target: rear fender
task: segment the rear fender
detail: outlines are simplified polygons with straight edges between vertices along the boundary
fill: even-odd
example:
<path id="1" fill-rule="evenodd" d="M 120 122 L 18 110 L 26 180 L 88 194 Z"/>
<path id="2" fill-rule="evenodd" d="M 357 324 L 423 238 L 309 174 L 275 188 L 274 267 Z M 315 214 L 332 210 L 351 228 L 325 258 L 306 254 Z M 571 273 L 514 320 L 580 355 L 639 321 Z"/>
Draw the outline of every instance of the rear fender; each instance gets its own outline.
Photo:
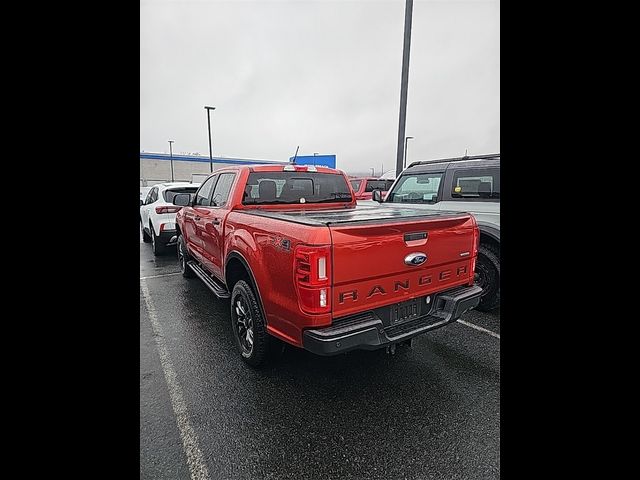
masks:
<path id="1" fill-rule="evenodd" d="M 241 228 L 236 228 L 227 223 L 225 230 L 225 246 L 224 251 L 229 252 L 227 255 L 227 261 L 232 252 L 238 253 L 244 260 L 247 265 L 256 260 L 258 252 L 258 247 L 252 234 L 248 230 Z"/>
<path id="2" fill-rule="evenodd" d="M 266 324 L 267 320 L 266 312 L 263 305 L 262 296 L 251 265 L 258 265 L 260 262 L 258 258 L 258 249 L 255 241 L 251 233 L 244 229 L 234 229 L 233 231 L 229 231 L 225 240 L 225 252 L 228 252 L 225 258 L 223 276 L 226 283 L 226 278 L 227 266 L 232 259 L 236 258 L 243 264 L 249 275 L 251 285 L 257 295 L 261 310 Z M 227 284 L 227 288 L 231 287 Z"/>

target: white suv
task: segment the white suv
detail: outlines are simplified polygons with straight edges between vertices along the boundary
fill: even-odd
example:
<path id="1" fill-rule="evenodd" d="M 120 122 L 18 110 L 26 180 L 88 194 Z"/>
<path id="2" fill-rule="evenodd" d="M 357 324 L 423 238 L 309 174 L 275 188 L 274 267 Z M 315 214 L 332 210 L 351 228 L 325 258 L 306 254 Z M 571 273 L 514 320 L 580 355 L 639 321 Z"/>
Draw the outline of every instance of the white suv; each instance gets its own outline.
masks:
<path id="1" fill-rule="evenodd" d="M 186 182 L 162 183 L 154 186 L 150 189 L 144 202 L 140 207 L 140 219 L 143 241 L 146 243 L 152 242 L 153 251 L 154 255 L 160 255 L 166 251 L 168 247 L 176 244 L 169 242 L 176 232 L 175 219 L 176 214 L 182 207 L 173 205 L 173 199 L 177 193 L 185 193 L 194 194 L 200 185 Z"/>

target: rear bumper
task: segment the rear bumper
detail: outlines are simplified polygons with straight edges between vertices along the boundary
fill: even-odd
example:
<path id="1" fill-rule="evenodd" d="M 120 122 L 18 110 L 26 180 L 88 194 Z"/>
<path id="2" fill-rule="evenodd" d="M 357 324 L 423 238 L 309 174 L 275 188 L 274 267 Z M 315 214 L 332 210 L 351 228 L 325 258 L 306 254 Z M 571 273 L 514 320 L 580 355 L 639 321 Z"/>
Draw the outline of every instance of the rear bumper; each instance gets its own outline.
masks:
<path id="1" fill-rule="evenodd" d="M 429 314 L 395 325 L 385 325 L 380 317 L 373 310 L 335 320 L 333 325 L 325 328 L 305 330 L 303 334 L 303 348 L 319 355 L 332 355 L 356 349 L 372 350 L 408 340 L 418 335 L 443 326 L 456 320 L 469 309 L 476 307 L 479 303 L 482 289 L 475 285 L 470 287 L 466 286 L 455 288 L 435 295 L 432 309 Z"/>

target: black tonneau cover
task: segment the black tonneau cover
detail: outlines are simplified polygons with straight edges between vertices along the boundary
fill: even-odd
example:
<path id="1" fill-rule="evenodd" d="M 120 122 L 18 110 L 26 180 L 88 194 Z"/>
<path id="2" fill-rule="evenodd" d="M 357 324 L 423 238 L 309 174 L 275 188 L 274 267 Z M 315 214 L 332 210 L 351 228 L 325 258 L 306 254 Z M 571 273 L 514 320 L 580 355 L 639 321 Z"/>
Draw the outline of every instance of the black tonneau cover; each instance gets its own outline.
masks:
<path id="1" fill-rule="evenodd" d="M 282 211 L 255 209 L 242 209 L 242 213 L 266 217 L 310 226 L 353 225 L 411 221 L 422 219 L 428 219 L 459 218 L 468 216 L 468 213 L 447 211 L 438 211 L 392 205 L 358 206 L 352 209 L 335 209 L 303 211 L 299 210 L 291 211 Z"/>

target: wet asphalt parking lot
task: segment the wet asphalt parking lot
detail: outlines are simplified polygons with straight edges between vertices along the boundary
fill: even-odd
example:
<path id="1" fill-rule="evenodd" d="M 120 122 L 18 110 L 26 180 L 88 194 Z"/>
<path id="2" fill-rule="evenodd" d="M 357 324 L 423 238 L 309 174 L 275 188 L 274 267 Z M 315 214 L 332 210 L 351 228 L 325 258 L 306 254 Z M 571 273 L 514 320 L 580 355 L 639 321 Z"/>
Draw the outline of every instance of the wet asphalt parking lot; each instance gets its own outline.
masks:
<path id="1" fill-rule="evenodd" d="M 229 302 L 218 300 L 197 278 L 185 279 L 180 275 L 175 252 L 157 258 L 140 237 L 140 479 L 387 479 L 492 479 L 500 477 L 500 312 L 484 313 L 471 310 L 458 322 L 416 338 L 412 348 L 399 348 L 393 356 L 384 351 L 357 351 L 333 357 L 322 357 L 287 346 L 263 370 L 254 370 L 243 363 L 235 349 L 230 326 Z"/>

